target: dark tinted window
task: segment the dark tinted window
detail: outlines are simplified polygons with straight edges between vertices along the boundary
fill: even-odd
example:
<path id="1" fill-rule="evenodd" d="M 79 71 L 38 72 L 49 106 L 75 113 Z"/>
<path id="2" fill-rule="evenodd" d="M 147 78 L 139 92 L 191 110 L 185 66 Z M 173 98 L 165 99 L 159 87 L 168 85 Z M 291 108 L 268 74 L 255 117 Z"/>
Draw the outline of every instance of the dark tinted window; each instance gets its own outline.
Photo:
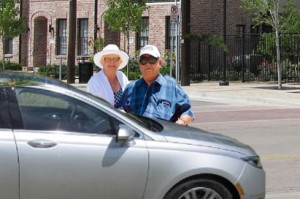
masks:
<path id="1" fill-rule="evenodd" d="M 142 17 L 141 28 L 141 29 L 137 34 L 137 50 L 138 50 L 149 43 L 148 41 L 149 39 L 149 17 Z"/>
<path id="2" fill-rule="evenodd" d="M 58 19 L 57 22 L 57 28 L 58 26 L 57 35 L 57 55 L 66 55 L 67 53 L 67 20 L 65 19 Z"/>
<path id="3" fill-rule="evenodd" d="M 5 40 L 4 54 L 12 54 L 13 52 L 13 38 L 9 38 Z"/>
<path id="4" fill-rule="evenodd" d="M 78 55 L 87 55 L 88 53 L 88 19 L 79 19 L 78 25 L 79 25 L 78 42 Z"/>
<path id="5" fill-rule="evenodd" d="M 10 128 L 10 120 L 9 116 L 8 107 L 9 107 L 6 99 L 5 88 L 0 88 L 0 111 L 1 109 L 0 114 L 0 128 Z"/>
<path id="6" fill-rule="evenodd" d="M 156 132 L 161 132 L 164 128 L 160 123 L 156 121 L 152 118 L 145 117 L 143 116 L 130 113 L 126 113 L 122 111 L 120 111 L 120 113 L 133 120 L 141 126 L 142 126 L 147 129 Z"/>
<path id="7" fill-rule="evenodd" d="M 18 102 L 20 106 L 21 112 L 24 122 L 24 129 L 41 130 L 60 130 L 74 132 L 92 133 L 101 134 L 114 134 L 117 129 L 119 122 L 102 111 L 79 100 L 65 95 L 40 89 L 30 88 L 16 88 Z"/>

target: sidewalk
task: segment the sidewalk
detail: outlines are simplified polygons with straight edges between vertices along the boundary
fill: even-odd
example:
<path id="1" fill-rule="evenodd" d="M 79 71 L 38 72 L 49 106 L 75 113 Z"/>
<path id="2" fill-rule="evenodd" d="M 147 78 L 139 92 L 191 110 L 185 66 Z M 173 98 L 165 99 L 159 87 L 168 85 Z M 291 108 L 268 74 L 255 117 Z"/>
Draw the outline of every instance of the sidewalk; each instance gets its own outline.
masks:
<path id="1" fill-rule="evenodd" d="M 277 83 L 261 82 L 248 82 L 244 83 L 238 82 L 229 82 L 229 86 L 219 86 L 219 82 L 204 82 L 202 83 L 197 83 L 182 87 L 186 92 L 189 96 L 191 100 L 208 101 L 224 101 L 230 103 L 241 103 L 258 104 L 276 106 L 300 107 L 300 82 L 294 83 L 286 83 L 282 85 L 282 89 L 278 91 L 278 87 Z"/>
<path id="2" fill-rule="evenodd" d="M 300 82 L 294 83 L 286 83 L 282 85 L 282 90 L 278 90 L 277 83 L 261 82 L 247 82 L 243 83 L 239 82 L 229 82 L 229 86 L 219 86 L 219 82 L 210 82 L 206 81 L 206 82 L 197 83 L 193 83 L 189 86 L 182 86 L 192 101 L 193 100 L 202 101 L 223 102 L 236 104 L 240 103 L 255 104 L 275 106 L 296 107 L 300 108 Z M 86 89 L 86 84 L 76 83 L 72 85 L 84 90 Z"/>

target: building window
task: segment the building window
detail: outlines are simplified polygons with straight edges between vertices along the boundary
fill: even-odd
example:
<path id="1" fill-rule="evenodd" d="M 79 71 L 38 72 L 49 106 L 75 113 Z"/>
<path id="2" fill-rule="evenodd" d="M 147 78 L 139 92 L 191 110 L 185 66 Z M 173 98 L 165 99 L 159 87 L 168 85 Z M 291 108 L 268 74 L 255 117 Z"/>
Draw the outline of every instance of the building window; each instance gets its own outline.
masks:
<path id="1" fill-rule="evenodd" d="M 138 50 L 142 47 L 148 44 L 149 34 L 149 18 L 147 17 L 142 17 L 141 31 L 137 33 L 137 50 Z"/>
<path id="2" fill-rule="evenodd" d="M 272 33 L 273 31 L 273 29 L 271 25 L 263 24 L 262 27 L 262 33 Z"/>
<path id="3" fill-rule="evenodd" d="M 58 26 L 57 35 L 57 54 L 60 55 L 66 55 L 67 53 L 67 23 L 66 19 L 58 19 L 57 22 L 57 28 Z"/>
<path id="4" fill-rule="evenodd" d="M 13 38 L 9 38 L 5 40 L 5 45 L 4 54 L 13 54 Z"/>
<path id="5" fill-rule="evenodd" d="M 88 19 L 79 19 L 79 27 L 78 32 L 79 30 L 78 39 L 78 55 L 87 55 L 88 53 Z"/>
<path id="6" fill-rule="evenodd" d="M 250 30 L 251 36 L 254 37 L 259 35 L 259 26 L 251 25 Z"/>
<path id="7" fill-rule="evenodd" d="M 245 25 L 236 25 L 236 36 L 239 37 L 243 37 L 243 36 L 245 33 Z"/>

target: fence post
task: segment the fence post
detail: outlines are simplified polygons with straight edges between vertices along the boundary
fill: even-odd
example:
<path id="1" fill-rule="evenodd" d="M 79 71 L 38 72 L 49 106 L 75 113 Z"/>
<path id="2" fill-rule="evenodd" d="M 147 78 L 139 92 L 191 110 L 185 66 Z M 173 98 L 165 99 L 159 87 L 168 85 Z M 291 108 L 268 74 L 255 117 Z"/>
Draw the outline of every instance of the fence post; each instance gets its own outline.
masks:
<path id="1" fill-rule="evenodd" d="M 59 57 L 55 59 L 60 59 L 59 73 L 59 80 L 63 79 L 62 78 L 62 59 L 66 59 L 66 57 Z"/>

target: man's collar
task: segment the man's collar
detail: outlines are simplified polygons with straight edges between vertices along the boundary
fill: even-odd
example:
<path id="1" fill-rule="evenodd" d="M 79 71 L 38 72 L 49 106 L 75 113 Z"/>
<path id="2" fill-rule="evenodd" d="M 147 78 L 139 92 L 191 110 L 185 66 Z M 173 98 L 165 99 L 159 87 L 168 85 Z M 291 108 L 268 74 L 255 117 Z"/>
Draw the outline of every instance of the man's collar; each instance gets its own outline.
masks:
<path id="1" fill-rule="evenodd" d="M 160 85 L 164 84 L 165 80 L 163 76 L 160 74 L 159 75 L 155 81 L 157 83 Z"/>
<path id="2" fill-rule="evenodd" d="M 155 81 L 151 84 L 154 85 L 152 84 L 156 83 L 160 85 L 164 84 L 165 80 L 166 81 L 164 77 L 160 74 L 159 74 Z M 148 85 L 144 79 L 145 78 L 142 78 L 138 80 L 137 81 L 136 85 L 139 86 L 145 85 L 149 86 Z"/>

